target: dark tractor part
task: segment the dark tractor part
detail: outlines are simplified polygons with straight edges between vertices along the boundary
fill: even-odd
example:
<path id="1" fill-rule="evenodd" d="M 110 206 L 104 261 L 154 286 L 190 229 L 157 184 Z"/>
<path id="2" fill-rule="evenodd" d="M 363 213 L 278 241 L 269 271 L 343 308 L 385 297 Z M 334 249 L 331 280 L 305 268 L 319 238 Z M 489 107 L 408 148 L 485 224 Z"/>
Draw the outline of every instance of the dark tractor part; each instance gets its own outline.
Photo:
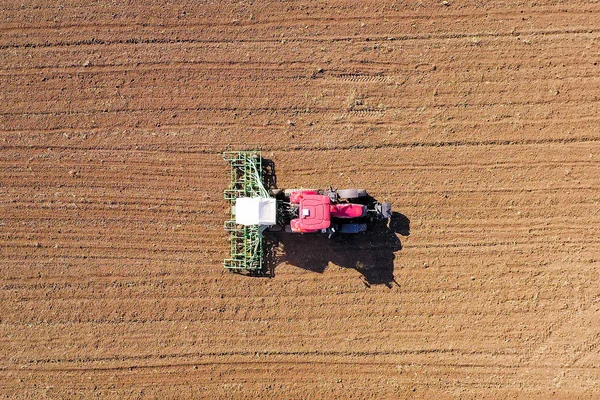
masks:
<path id="1" fill-rule="evenodd" d="M 391 203 L 387 202 L 386 202 L 379 204 L 379 203 L 375 205 L 375 209 L 377 213 L 382 217 L 380 218 L 388 219 L 392 217 L 392 210 Z"/>
<path id="2" fill-rule="evenodd" d="M 283 227 L 280 225 L 279 225 L 275 224 L 277 225 L 272 225 L 267 228 L 268 231 L 271 232 L 279 232 L 283 230 Z"/>

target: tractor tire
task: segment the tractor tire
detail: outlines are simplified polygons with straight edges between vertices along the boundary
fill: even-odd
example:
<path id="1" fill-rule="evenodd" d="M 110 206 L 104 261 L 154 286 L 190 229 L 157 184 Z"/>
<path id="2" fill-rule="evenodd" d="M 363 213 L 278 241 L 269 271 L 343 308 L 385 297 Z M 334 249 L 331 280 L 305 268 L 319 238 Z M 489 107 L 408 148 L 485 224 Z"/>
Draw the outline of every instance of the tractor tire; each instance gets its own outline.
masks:
<path id="1" fill-rule="evenodd" d="M 367 191 L 364 189 L 357 189 L 353 188 L 351 189 L 343 189 L 337 190 L 337 193 L 339 198 L 348 199 L 354 199 L 367 196 Z"/>
<path id="2" fill-rule="evenodd" d="M 338 231 L 339 233 L 352 234 L 356 234 L 361 232 L 365 232 L 367 229 L 367 224 L 365 223 L 360 224 L 354 223 L 350 223 L 352 224 L 344 224 L 339 227 Z"/>

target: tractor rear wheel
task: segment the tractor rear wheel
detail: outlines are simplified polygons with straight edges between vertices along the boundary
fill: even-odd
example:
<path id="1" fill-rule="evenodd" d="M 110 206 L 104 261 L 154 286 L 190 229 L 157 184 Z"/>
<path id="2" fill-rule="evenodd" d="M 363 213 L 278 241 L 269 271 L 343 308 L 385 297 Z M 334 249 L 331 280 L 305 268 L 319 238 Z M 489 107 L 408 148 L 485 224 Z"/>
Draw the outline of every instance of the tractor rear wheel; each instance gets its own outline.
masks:
<path id="1" fill-rule="evenodd" d="M 353 188 L 351 189 L 343 189 L 337 190 L 337 193 L 339 198 L 348 199 L 354 199 L 367 196 L 367 191 L 364 189 L 359 189 Z"/>

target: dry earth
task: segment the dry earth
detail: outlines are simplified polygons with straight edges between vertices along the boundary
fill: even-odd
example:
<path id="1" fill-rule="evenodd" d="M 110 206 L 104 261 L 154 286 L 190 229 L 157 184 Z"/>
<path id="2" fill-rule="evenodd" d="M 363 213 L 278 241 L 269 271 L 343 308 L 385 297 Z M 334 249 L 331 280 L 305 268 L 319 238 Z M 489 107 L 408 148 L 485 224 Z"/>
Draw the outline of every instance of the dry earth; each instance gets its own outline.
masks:
<path id="1" fill-rule="evenodd" d="M 600 393 L 600 227 L 600 51 L 600 4 L 596 1 L 484 1 L 310 2 L 125 2 L 5 0 L 0 7 L 0 393 L 11 398 L 271 397 L 276 398 L 513 397 L 598 397 Z M 250 278 L 227 273 L 220 265 L 229 248 L 222 224 L 228 212 L 221 193 L 228 183 L 227 164 L 220 158 L 223 150 L 259 148 L 276 163 L 279 187 L 364 187 L 410 220 L 410 232 L 391 237 L 390 243 L 357 249 L 330 248 L 321 242 L 287 243 L 280 251 L 274 278 Z M 369 273 L 388 267 L 391 279 L 376 280 Z"/>

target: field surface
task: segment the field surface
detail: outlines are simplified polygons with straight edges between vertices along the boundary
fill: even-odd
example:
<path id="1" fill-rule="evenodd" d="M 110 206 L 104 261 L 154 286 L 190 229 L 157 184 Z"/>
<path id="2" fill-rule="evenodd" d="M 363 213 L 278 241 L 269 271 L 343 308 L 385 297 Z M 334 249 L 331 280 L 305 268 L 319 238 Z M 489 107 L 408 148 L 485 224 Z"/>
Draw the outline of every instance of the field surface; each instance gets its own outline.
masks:
<path id="1" fill-rule="evenodd" d="M 0 393 L 10 398 L 406 398 L 558 397 L 597 398 L 600 394 L 600 21 L 597 1 L 407 1 L 173 2 L 4 1 L 0 7 Z M 279 243 L 273 278 L 249 278 L 224 272 L 221 261 L 228 256 L 228 241 L 222 225 L 229 212 L 221 193 L 230 180 L 222 151 L 259 148 L 275 162 L 279 187 L 362 187 L 380 201 L 391 201 L 403 228 L 345 245 L 304 237 Z"/>

